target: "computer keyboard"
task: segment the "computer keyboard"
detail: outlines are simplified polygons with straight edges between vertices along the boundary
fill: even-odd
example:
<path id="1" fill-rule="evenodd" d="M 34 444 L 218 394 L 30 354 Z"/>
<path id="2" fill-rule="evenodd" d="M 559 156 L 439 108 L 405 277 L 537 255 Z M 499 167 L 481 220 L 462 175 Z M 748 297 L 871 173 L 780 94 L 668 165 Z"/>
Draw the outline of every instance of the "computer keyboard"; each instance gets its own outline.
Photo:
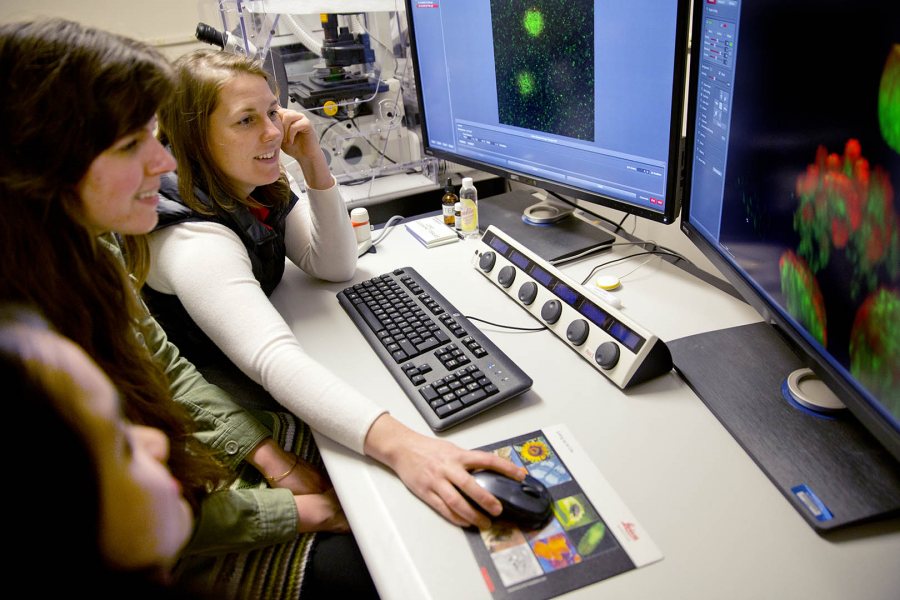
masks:
<path id="1" fill-rule="evenodd" d="M 404 267 L 346 288 L 338 293 L 339 302 L 433 431 L 445 430 L 529 389 L 533 382 L 521 369 L 416 271 L 410 267 Z"/>

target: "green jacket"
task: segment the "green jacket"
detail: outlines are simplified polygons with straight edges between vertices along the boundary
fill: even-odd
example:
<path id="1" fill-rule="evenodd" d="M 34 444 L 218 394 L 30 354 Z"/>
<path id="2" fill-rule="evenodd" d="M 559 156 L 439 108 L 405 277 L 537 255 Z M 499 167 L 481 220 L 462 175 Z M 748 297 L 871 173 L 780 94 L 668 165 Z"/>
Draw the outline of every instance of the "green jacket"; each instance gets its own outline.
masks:
<path id="1" fill-rule="evenodd" d="M 234 402 L 224 390 L 207 382 L 191 363 L 181 356 L 176 346 L 169 342 L 163 329 L 148 312 L 145 321 L 149 335 L 143 339 L 154 357 L 165 369 L 174 399 L 187 408 L 196 421 L 198 438 L 217 452 L 228 467 L 239 473 L 249 452 L 272 433 L 255 416 Z M 288 490 L 267 488 L 241 489 L 233 487 L 211 493 L 203 502 L 199 514 L 195 516 L 195 531 L 183 554 L 208 554 L 241 551 L 288 541 L 297 536 L 298 516 L 292 493 Z M 121 250 L 116 242 L 105 237 L 111 250 L 121 258 Z"/>
<path id="2" fill-rule="evenodd" d="M 177 348 L 168 341 L 162 328 L 148 314 L 152 335 L 145 341 L 157 360 L 165 366 L 174 398 L 189 410 L 198 426 L 197 436 L 206 444 L 218 451 L 223 461 L 236 471 L 250 451 L 271 434 L 253 415 L 235 403 L 225 391 L 207 382 L 191 363 L 181 357 Z M 213 493 L 204 500 L 196 520 L 195 532 L 184 553 L 215 553 L 243 550 L 288 541 L 297 535 L 298 516 L 292 493 L 285 489 L 262 488 L 258 489 L 225 489 Z"/>

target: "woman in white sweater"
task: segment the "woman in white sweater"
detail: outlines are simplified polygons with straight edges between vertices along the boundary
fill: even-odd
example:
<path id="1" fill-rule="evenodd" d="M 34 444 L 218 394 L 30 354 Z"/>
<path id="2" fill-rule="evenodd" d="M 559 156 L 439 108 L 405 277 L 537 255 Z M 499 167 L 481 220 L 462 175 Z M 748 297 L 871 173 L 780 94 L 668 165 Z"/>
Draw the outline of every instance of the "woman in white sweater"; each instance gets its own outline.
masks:
<path id="1" fill-rule="evenodd" d="M 175 61 L 180 87 L 160 113 L 160 138 L 170 145 L 178 164 L 178 181 L 163 182 L 160 228 L 150 236 L 149 298 L 159 319 L 184 354 L 201 369 L 219 351 L 277 401 L 315 429 L 351 449 L 382 462 L 396 472 L 408 488 L 450 522 L 462 526 L 488 527 L 490 521 L 461 496 L 459 489 L 493 515 L 500 514 L 500 503 L 476 483 L 468 471 L 487 467 L 520 480 L 525 475 L 510 462 L 489 453 L 467 450 L 409 429 L 308 356 L 268 297 L 282 276 L 285 256 L 310 275 L 333 282 L 351 279 L 356 268 L 356 242 L 345 206 L 308 118 L 279 106 L 259 63 L 225 52 L 198 50 Z M 308 197 L 298 200 L 290 191 L 278 160 L 281 150 L 297 160 L 309 188 Z"/>

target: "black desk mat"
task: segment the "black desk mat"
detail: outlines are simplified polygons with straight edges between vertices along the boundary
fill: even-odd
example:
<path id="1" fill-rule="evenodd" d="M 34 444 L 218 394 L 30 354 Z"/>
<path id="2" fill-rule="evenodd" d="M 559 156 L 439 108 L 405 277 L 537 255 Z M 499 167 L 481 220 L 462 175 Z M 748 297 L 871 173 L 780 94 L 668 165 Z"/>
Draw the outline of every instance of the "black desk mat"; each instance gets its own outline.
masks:
<path id="1" fill-rule="evenodd" d="M 819 533 L 854 523 L 900 515 L 900 466 L 847 410 L 834 419 L 817 416 L 793 407 L 781 395 L 781 384 L 789 372 L 806 366 L 770 324 L 756 323 L 686 337 L 667 342 L 677 369 L 685 380 L 729 432 L 810 525 Z M 803 501 L 804 490 L 791 491 L 802 485 L 811 490 L 834 516 L 829 520 L 818 520 Z"/>

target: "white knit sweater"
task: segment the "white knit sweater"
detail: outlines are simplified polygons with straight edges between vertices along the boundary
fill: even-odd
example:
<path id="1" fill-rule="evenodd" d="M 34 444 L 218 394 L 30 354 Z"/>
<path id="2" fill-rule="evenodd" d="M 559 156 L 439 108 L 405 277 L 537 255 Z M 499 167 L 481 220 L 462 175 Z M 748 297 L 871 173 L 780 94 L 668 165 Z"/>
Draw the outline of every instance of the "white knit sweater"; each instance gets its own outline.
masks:
<path id="1" fill-rule="evenodd" d="M 345 383 L 306 353 L 290 328 L 265 295 L 254 276 L 248 255 L 239 237 L 224 225 L 211 222 L 187 222 L 162 229 L 150 236 L 151 270 L 147 283 L 158 292 L 177 295 L 193 320 L 239 369 L 263 387 L 283 406 L 318 431 L 353 450 L 362 453 L 366 435 L 373 422 L 386 411 Z M 287 257 L 310 276 L 332 281 L 344 281 L 352 278 L 356 267 L 356 240 L 345 206 L 336 185 L 327 190 L 309 190 L 308 196 L 302 196 L 286 219 Z"/>

